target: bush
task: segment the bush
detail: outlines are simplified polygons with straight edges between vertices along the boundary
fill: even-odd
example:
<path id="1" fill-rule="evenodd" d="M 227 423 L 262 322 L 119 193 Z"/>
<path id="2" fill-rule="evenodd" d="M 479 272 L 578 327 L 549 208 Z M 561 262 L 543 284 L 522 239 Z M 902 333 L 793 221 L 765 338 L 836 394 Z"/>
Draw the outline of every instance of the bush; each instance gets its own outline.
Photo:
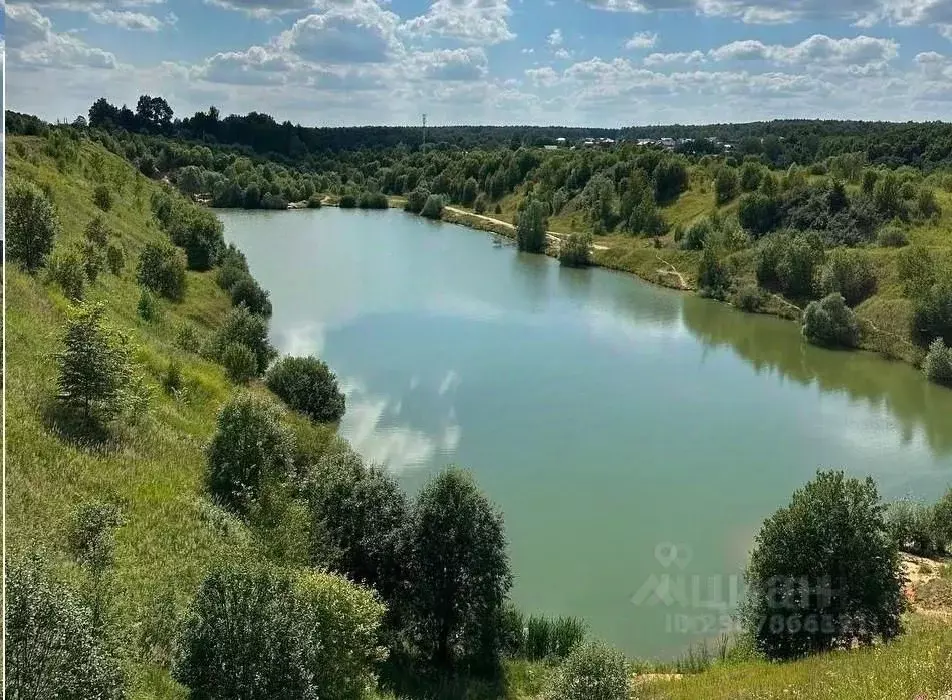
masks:
<path id="1" fill-rule="evenodd" d="M 229 379 L 238 384 L 244 384 L 257 375 L 257 365 L 254 352 L 242 343 L 230 343 L 221 351 L 221 363 L 224 368 Z"/>
<path id="2" fill-rule="evenodd" d="M 681 247 L 686 250 L 702 250 L 706 241 L 710 237 L 714 230 L 711 220 L 707 217 L 692 224 L 684 233 L 681 243 Z"/>
<path id="3" fill-rule="evenodd" d="M 140 256 L 137 268 L 137 279 L 142 286 L 149 290 L 174 301 L 179 301 L 184 297 L 186 283 L 185 266 L 180 253 L 172 245 L 155 243 L 148 243 L 142 252 Z"/>
<path id="4" fill-rule="evenodd" d="M 518 250 L 533 253 L 544 253 L 546 244 L 546 223 L 542 203 L 534 199 L 530 199 L 518 215 L 516 230 Z"/>
<path id="5" fill-rule="evenodd" d="M 915 211 L 918 218 L 925 220 L 937 220 L 941 214 L 941 207 L 938 202 L 933 190 L 928 188 L 921 188 L 918 193 Z"/>
<path id="6" fill-rule="evenodd" d="M 923 556 L 928 556 L 940 552 L 944 546 L 944 542 L 940 544 L 935 525 L 935 510 L 931 507 L 906 499 L 888 504 L 884 512 L 884 517 L 887 533 L 899 550 Z"/>
<path id="7" fill-rule="evenodd" d="M 21 263 L 29 273 L 43 266 L 52 249 L 54 240 L 60 230 L 60 224 L 49 197 L 34 184 L 15 180 L 7 185 L 5 201 L 5 218 L 6 222 L 5 237 L 6 252 L 10 259 Z"/>
<path id="8" fill-rule="evenodd" d="M 110 210 L 113 204 L 112 194 L 107 185 L 101 184 L 94 187 L 93 197 L 93 201 L 97 207 L 104 211 Z"/>
<path id="9" fill-rule="evenodd" d="M 251 313 L 245 307 L 241 306 L 232 309 L 215 336 L 213 345 L 214 355 L 221 361 L 225 349 L 232 343 L 242 344 L 253 352 L 255 359 L 255 377 L 263 374 L 276 353 L 268 337 L 267 321 L 260 316 Z"/>
<path id="10" fill-rule="evenodd" d="M 923 296 L 916 300 L 913 315 L 913 331 L 920 343 L 925 344 L 940 338 L 948 345 L 952 345 L 952 281 L 933 285 Z"/>
<path id="11" fill-rule="evenodd" d="M 201 349 L 202 341 L 197 330 L 194 325 L 188 322 L 183 322 L 177 329 L 175 343 L 180 349 L 190 353 L 197 354 Z"/>
<path id="12" fill-rule="evenodd" d="M 488 199 L 484 193 L 479 193 L 474 202 L 473 207 L 474 212 L 478 214 L 484 214 L 487 210 L 489 203 Z"/>
<path id="13" fill-rule="evenodd" d="M 524 623 L 525 630 L 520 629 L 520 643 L 516 652 L 511 655 L 532 660 L 564 659 L 585 640 L 585 625 L 580 619 L 571 617 L 563 617 L 552 619 L 541 616 L 530 616 Z"/>
<path id="14" fill-rule="evenodd" d="M 272 314 L 272 306 L 269 295 L 250 274 L 245 274 L 234 283 L 230 289 L 232 304 L 236 306 L 243 306 L 253 313 L 269 319 Z"/>
<path id="15" fill-rule="evenodd" d="M 714 242 L 709 242 L 704 248 L 698 269 L 698 292 L 703 296 L 723 299 L 731 281 L 729 272 L 725 265 L 719 260 Z"/>
<path id="16" fill-rule="evenodd" d="M 931 253 L 928 249 L 918 245 L 912 245 L 899 251 L 897 258 L 897 269 L 906 296 L 910 298 L 915 299 L 926 295 L 934 284 L 936 265 Z"/>
<path id="17" fill-rule="evenodd" d="M 806 308 L 802 330 L 804 336 L 810 343 L 825 347 L 856 347 L 859 341 L 860 333 L 858 322 L 853 311 L 846 304 L 843 296 L 838 293 L 833 293 L 818 301 L 811 302 Z"/>
<path id="18" fill-rule="evenodd" d="M 124 267 L 125 258 L 122 247 L 116 243 L 109 243 L 106 252 L 106 263 L 108 268 L 112 274 L 117 276 L 121 274 Z"/>
<path id="19" fill-rule="evenodd" d="M 588 234 L 573 233 L 561 242 L 559 250 L 559 260 L 561 265 L 572 267 L 584 267 L 590 265 L 590 252 L 592 244 L 592 236 Z"/>
<path id="20" fill-rule="evenodd" d="M 757 312 L 761 310 L 766 300 L 766 294 L 761 288 L 753 284 L 748 284 L 737 290 L 732 299 L 733 306 L 746 312 Z"/>
<path id="21" fill-rule="evenodd" d="M 855 306 L 873 294 L 876 290 L 877 282 L 871 260 L 867 253 L 860 251 L 852 251 L 842 248 L 835 248 L 829 255 L 820 275 L 820 287 L 826 295 L 835 292 L 842 294 L 848 305 Z"/>
<path id="22" fill-rule="evenodd" d="M 48 264 L 49 276 L 62 290 L 65 296 L 74 301 L 82 299 L 84 292 L 87 278 L 82 259 L 80 253 L 75 249 L 71 248 L 66 250 L 57 250 L 49 259 Z"/>
<path id="23" fill-rule="evenodd" d="M 432 219 L 439 219 L 441 216 L 444 203 L 441 195 L 431 194 L 427 198 L 425 203 L 420 213 L 424 217 Z"/>
<path id="24" fill-rule="evenodd" d="M 952 347 L 947 346 L 942 338 L 937 338 L 929 345 L 929 350 L 923 362 L 923 370 L 926 376 L 930 381 L 952 387 Z"/>
<path id="25" fill-rule="evenodd" d="M 818 472 L 816 478 L 794 493 L 791 503 L 766 520 L 759 532 L 747 571 L 748 598 L 742 612 L 746 628 L 755 640 L 757 650 L 771 659 L 789 659 L 832 649 L 871 644 L 876 639 L 890 640 L 901 632 L 901 615 L 905 606 L 899 556 L 895 542 L 882 535 L 887 531 L 874 481 L 848 478 L 841 472 Z"/>
<path id="26" fill-rule="evenodd" d="M 753 192 L 760 188 L 764 175 L 764 167 L 754 162 L 746 162 L 741 169 L 739 180 L 741 189 L 745 192 Z"/>
<path id="27" fill-rule="evenodd" d="M 292 434 L 281 422 L 279 413 L 272 403 L 248 393 L 240 393 L 223 406 L 217 417 L 217 429 L 206 451 L 208 467 L 207 480 L 209 492 L 222 505 L 239 514 L 246 515 L 253 504 L 257 502 L 265 485 L 274 482 L 281 483 L 287 476 L 291 467 L 294 446 Z"/>
<path id="28" fill-rule="evenodd" d="M 310 195 L 307 201 L 307 208 L 312 209 L 322 208 L 321 207 L 323 203 L 323 196 L 317 193 Z"/>
<path id="29" fill-rule="evenodd" d="M 596 642 L 592 642 L 575 649 L 560 666 L 554 676 L 548 696 L 562 700 L 628 700 L 630 692 L 630 674 L 629 665 L 623 654 Z"/>
<path id="30" fill-rule="evenodd" d="M 188 269 L 205 272 L 216 264 L 224 248 L 223 225 L 215 214 L 205 209 L 191 205 L 180 204 L 174 207 L 166 228 L 172 242 L 185 250 Z"/>
<path id="31" fill-rule="evenodd" d="M 162 378 L 162 385 L 165 392 L 171 395 L 175 394 L 183 389 L 184 385 L 184 379 L 180 362 L 173 358 L 168 364 Z"/>
<path id="32" fill-rule="evenodd" d="M 365 209 L 387 209 L 389 205 L 386 195 L 380 192 L 365 192 L 361 194 L 358 204 L 359 207 Z"/>
<path id="33" fill-rule="evenodd" d="M 6 579 L 5 642 L 6 646 L 5 691 L 13 698 L 47 698 L 117 700 L 124 698 L 123 677 L 119 660 L 94 633 L 89 610 L 82 605 L 73 591 L 55 579 L 37 555 L 10 557 L 6 564 Z"/>
<path id="34" fill-rule="evenodd" d="M 374 665 L 382 657 L 377 633 L 385 609 L 370 591 L 332 574 L 239 565 L 218 568 L 205 579 L 192 602 L 178 645 L 182 651 L 174 666 L 173 676 L 190 690 L 192 697 L 267 700 L 274 698 L 318 698 L 329 700 L 360 700 L 375 686 Z"/>
<path id="35" fill-rule="evenodd" d="M 405 211 L 418 214 L 422 211 L 429 197 L 429 193 L 427 190 L 418 188 L 412 191 L 408 195 L 404 207 Z"/>
<path id="36" fill-rule="evenodd" d="M 660 204 L 670 203 L 678 198 L 680 194 L 688 189 L 689 183 L 689 175 L 683 161 L 679 158 L 665 158 L 659 162 L 653 172 L 654 196 L 656 202 Z"/>
<path id="37" fill-rule="evenodd" d="M 812 238 L 807 235 L 797 235 L 787 240 L 787 244 L 777 264 L 776 272 L 781 288 L 786 295 L 797 298 L 807 298 L 813 295 L 816 283 L 817 269 L 823 263 L 824 254 L 822 243 L 816 238 Z"/>
<path id="38" fill-rule="evenodd" d="M 739 178 L 735 169 L 728 166 L 724 166 L 719 169 L 715 179 L 714 187 L 715 193 L 715 201 L 718 206 L 728 203 L 736 197 L 739 192 L 740 186 Z"/>
<path id="39" fill-rule="evenodd" d="M 877 237 L 877 244 L 883 247 L 894 247 L 898 248 L 908 245 L 909 241 L 907 233 L 899 227 L 894 225 L 887 225 L 881 229 Z"/>
<path id="40" fill-rule="evenodd" d="M 356 208 L 357 204 L 357 200 L 355 196 L 351 194 L 346 194 L 341 196 L 338 203 L 339 207 L 345 209 L 349 209 Z"/>
<path id="41" fill-rule="evenodd" d="M 947 552 L 952 541 L 952 489 L 948 489 L 935 505 L 932 510 L 933 520 L 933 530 L 938 548 Z"/>
<path id="42" fill-rule="evenodd" d="M 407 532 L 409 573 L 408 580 L 413 581 L 410 603 L 414 619 L 414 630 L 422 652 L 442 668 L 452 667 L 459 655 L 479 664 L 492 664 L 497 659 L 501 640 L 500 620 L 503 606 L 511 581 L 502 517 L 466 472 L 452 468 L 444 471 L 427 483 L 419 494 Z"/>
<path id="43" fill-rule="evenodd" d="M 56 356 L 59 371 L 57 399 L 62 407 L 81 415 L 84 421 L 105 422 L 118 415 L 126 404 L 126 393 L 131 381 L 130 355 L 126 338 L 104 324 L 103 319 L 105 311 L 102 304 L 81 306 L 69 312 L 63 342 L 64 348 Z"/>
<path id="44" fill-rule="evenodd" d="M 266 380 L 267 387 L 280 398 L 292 409 L 301 413 L 318 422 L 327 423 L 339 421 L 345 410 L 345 398 L 338 388 L 336 377 L 324 362 L 314 357 L 294 357 L 288 356 L 275 363 L 267 373 Z"/>
<path id="45" fill-rule="evenodd" d="M 147 289 L 142 289 L 137 306 L 137 312 L 140 318 L 149 323 L 157 323 L 161 318 L 161 309 L 157 298 Z"/>
<path id="46" fill-rule="evenodd" d="M 738 219 L 742 227 L 756 237 L 762 236 L 774 229 L 779 224 L 779 209 L 778 202 L 773 198 L 760 193 L 748 193 L 741 196 L 738 205 Z"/>

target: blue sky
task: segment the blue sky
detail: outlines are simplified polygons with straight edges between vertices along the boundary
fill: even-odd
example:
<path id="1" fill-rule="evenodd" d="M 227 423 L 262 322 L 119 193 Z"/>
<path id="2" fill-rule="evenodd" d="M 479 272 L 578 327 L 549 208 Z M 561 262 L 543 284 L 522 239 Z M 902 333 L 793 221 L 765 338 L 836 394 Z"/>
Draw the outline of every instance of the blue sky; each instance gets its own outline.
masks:
<path id="1" fill-rule="evenodd" d="M 414 124 L 425 111 L 431 124 L 555 124 L 601 126 L 662 123 L 703 123 L 797 117 L 915 120 L 952 118 L 952 0 L 390 0 L 38 0 L 6 4 L 5 33 L 7 106 L 51 119 L 74 118 L 98 97 L 133 105 L 139 93 L 164 95 L 179 116 L 216 104 L 224 113 L 264 112 L 307 125 Z"/>

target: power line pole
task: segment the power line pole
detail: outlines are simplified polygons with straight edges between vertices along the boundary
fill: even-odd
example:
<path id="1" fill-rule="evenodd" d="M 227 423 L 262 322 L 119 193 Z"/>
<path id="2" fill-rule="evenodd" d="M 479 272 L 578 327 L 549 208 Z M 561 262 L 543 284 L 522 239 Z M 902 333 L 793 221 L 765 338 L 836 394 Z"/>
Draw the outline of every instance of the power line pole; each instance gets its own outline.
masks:
<path id="1" fill-rule="evenodd" d="M 422 150 L 425 154 L 426 138 L 426 115 L 424 112 L 422 115 L 423 139 L 422 146 Z"/>

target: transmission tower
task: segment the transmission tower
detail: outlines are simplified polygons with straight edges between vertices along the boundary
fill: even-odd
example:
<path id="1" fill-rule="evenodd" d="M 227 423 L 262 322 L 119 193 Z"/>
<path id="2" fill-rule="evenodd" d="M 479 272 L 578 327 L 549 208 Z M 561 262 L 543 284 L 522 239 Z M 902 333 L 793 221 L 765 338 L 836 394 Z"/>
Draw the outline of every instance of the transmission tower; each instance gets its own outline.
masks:
<path id="1" fill-rule="evenodd" d="M 425 153 L 426 139 L 426 115 L 424 112 L 422 115 L 422 130 L 423 136 L 422 149 Z"/>

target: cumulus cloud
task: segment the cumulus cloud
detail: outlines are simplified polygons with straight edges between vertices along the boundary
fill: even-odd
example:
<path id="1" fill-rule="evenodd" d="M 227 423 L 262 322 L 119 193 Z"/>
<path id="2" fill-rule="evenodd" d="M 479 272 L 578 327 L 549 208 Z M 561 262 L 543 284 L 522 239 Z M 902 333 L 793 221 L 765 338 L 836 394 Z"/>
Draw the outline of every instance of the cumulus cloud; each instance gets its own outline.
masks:
<path id="1" fill-rule="evenodd" d="M 508 18 L 511 13 L 507 0 L 434 0 L 428 12 L 405 23 L 404 28 L 410 35 L 425 37 L 448 37 L 471 43 L 487 45 L 499 43 L 516 38 L 508 26 Z"/>
<path id="2" fill-rule="evenodd" d="M 706 56 L 703 52 L 695 50 L 690 52 L 652 53 L 645 57 L 643 61 L 646 66 L 653 66 L 681 63 L 681 64 L 702 63 L 706 60 Z"/>
<path id="3" fill-rule="evenodd" d="M 488 72 L 488 60 L 482 48 L 471 47 L 449 50 L 438 50 L 414 54 L 409 61 L 415 75 L 426 80 L 455 81 L 474 81 L 484 79 Z"/>
<path id="4" fill-rule="evenodd" d="M 90 15 L 92 19 L 98 23 L 116 26 L 123 29 L 134 31 L 157 32 L 166 24 L 157 17 L 138 12 L 109 10 L 93 11 Z M 174 13 L 170 18 L 170 23 L 174 24 Z"/>
<path id="5" fill-rule="evenodd" d="M 634 50 L 649 49 L 655 47 L 659 38 L 657 33 L 644 31 L 636 33 L 626 41 L 625 48 L 629 50 Z"/>
<path id="6" fill-rule="evenodd" d="M 712 59 L 717 61 L 736 60 L 764 60 L 780 64 L 799 65 L 811 63 L 829 63 L 841 65 L 862 65 L 893 60 L 898 54 L 899 44 L 895 40 L 869 37 L 864 35 L 853 38 L 834 39 L 824 35 L 814 35 L 794 46 L 768 45 L 756 40 L 736 41 L 713 50 L 709 54 Z"/>
<path id="7" fill-rule="evenodd" d="M 355 0 L 344 3 L 328 4 L 325 13 L 309 15 L 295 22 L 293 26 L 278 37 L 274 43 L 279 47 L 309 62 L 333 64 L 380 63 L 386 62 L 398 53 L 401 47 L 396 35 L 399 19 L 397 15 L 384 9 L 372 0 Z"/>
<path id="8" fill-rule="evenodd" d="M 99 69 L 114 69 L 119 65 L 113 54 L 88 45 L 72 34 L 54 33 L 51 21 L 32 7 L 25 5 L 14 4 L 6 6 L 6 19 L 5 28 L 9 64 L 12 69 L 22 68 L 33 69 L 43 68 L 58 69 L 92 68 Z"/>
<path id="9" fill-rule="evenodd" d="M 547 38 L 547 42 L 549 46 L 556 47 L 560 46 L 563 42 L 563 37 L 562 33 L 560 29 L 556 28 L 551 33 Z"/>
<path id="10" fill-rule="evenodd" d="M 206 4 L 212 5 L 225 9 L 240 11 L 256 17 L 265 18 L 286 13 L 308 11 L 315 6 L 315 0 L 205 0 Z"/>

